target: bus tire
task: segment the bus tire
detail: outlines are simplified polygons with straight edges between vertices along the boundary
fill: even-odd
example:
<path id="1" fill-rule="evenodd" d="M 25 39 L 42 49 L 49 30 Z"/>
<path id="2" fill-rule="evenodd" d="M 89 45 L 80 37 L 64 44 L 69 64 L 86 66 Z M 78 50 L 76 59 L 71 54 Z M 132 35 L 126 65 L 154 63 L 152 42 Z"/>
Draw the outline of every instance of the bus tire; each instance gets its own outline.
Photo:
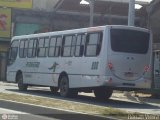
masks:
<path id="1" fill-rule="evenodd" d="M 69 81 L 67 76 L 62 76 L 60 79 L 59 87 L 60 91 L 60 96 L 65 97 L 76 97 L 78 95 L 78 91 L 74 89 L 70 89 L 69 86 Z"/>
<path id="2" fill-rule="evenodd" d="M 23 75 L 22 74 L 18 74 L 17 79 L 19 91 L 26 91 L 28 87 L 28 86 L 23 83 Z"/>
<path id="3" fill-rule="evenodd" d="M 99 88 L 98 88 L 94 90 L 94 94 L 97 100 L 103 100 L 101 101 L 105 100 L 108 100 L 111 96 L 113 92 L 113 90 L 112 89 L 108 89 L 103 87 Z"/>
<path id="4" fill-rule="evenodd" d="M 57 87 L 50 86 L 50 89 L 53 94 L 56 94 L 58 92 L 59 88 Z"/>

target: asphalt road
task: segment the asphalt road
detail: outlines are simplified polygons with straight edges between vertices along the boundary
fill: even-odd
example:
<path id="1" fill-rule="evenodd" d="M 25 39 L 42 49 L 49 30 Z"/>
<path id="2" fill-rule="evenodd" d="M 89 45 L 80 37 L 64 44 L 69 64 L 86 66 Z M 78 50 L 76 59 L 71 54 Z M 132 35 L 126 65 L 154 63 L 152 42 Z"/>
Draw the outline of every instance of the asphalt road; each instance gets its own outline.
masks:
<path id="1" fill-rule="evenodd" d="M 50 108 L 39 106 L 32 105 L 30 104 L 26 104 L 14 102 L 12 101 L 0 100 L 0 108 L 3 108 L 2 116 L 3 118 L 3 115 L 14 116 L 14 115 L 16 116 L 18 120 L 24 120 L 28 118 L 30 120 L 32 120 L 29 118 L 32 118 L 36 120 L 38 119 L 43 120 L 82 120 L 83 117 L 83 120 L 110 120 L 111 116 L 110 118 L 109 118 L 97 116 L 87 114 L 77 113 L 69 111 L 62 110 L 58 109 Z M 8 108 L 10 109 L 12 110 L 8 110 Z M 22 112 L 17 112 L 20 111 Z M 111 119 L 112 120 L 113 120 L 113 118 Z M 14 120 L 13 118 L 12 120 Z"/>
<path id="2" fill-rule="evenodd" d="M 50 92 L 49 88 L 35 87 L 30 87 L 28 91 L 26 92 L 22 92 L 18 91 L 17 85 L 16 84 L 4 83 L 0 82 L 0 92 L 9 93 L 20 94 L 27 95 L 31 95 L 43 97 L 51 99 L 61 99 L 74 102 L 79 102 L 81 103 L 94 105 L 110 107 L 120 109 L 129 111 L 134 112 L 140 112 L 146 114 L 160 114 L 160 104 L 153 103 L 149 103 L 145 102 L 145 103 L 139 101 L 135 98 L 131 97 L 127 99 L 119 97 L 117 96 L 119 95 L 113 95 L 110 100 L 106 101 L 98 101 L 94 98 L 92 94 L 87 94 L 87 96 L 83 94 L 84 93 L 78 95 L 78 97 L 74 99 L 72 98 L 61 98 L 59 94 L 55 95 L 54 95 Z"/>
<path id="3" fill-rule="evenodd" d="M 58 120 L 58 119 L 46 117 L 41 116 L 37 115 L 34 115 L 18 111 L 12 110 L 1 108 L 0 109 L 0 120 Z"/>

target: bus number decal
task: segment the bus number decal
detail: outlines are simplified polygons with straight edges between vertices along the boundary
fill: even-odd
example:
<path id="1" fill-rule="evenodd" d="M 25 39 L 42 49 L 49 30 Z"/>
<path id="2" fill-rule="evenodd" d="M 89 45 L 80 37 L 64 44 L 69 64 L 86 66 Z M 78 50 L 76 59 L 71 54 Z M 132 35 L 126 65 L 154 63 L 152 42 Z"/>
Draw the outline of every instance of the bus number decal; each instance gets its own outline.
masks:
<path id="1" fill-rule="evenodd" d="M 92 66 L 91 69 L 93 70 L 97 70 L 98 68 L 99 62 L 92 62 Z"/>

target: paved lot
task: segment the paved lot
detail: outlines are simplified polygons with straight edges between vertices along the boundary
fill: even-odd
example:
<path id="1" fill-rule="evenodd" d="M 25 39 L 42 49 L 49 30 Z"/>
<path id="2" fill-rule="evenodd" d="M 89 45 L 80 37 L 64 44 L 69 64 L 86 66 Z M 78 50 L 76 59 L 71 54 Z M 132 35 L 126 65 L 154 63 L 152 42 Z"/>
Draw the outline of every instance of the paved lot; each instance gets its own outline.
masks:
<path id="1" fill-rule="evenodd" d="M 21 94 L 37 96 L 44 97 L 50 99 L 61 99 L 65 100 L 80 103 L 78 102 L 85 104 L 90 104 L 99 106 L 103 106 L 121 109 L 124 110 L 135 112 L 139 112 L 147 114 L 160 114 L 160 104 L 155 103 L 151 102 L 143 102 L 137 98 L 132 96 L 123 96 L 123 94 L 118 93 L 114 93 L 110 100 L 103 102 L 97 101 L 93 96 L 93 94 L 88 94 L 80 93 L 78 97 L 79 98 L 73 99 L 69 98 L 65 98 L 65 99 L 60 97 L 59 94 L 55 95 L 54 95 L 50 92 L 49 88 L 35 87 L 30 87 L 28 91 L 26 92 L 22 92 L 18 91 L 17 85 L 16 84 L 6 83 L 2 83 L 1 81 L 0 86 L 0 92 L 7 93 Z M 142 98 L 145 99 L 147 98 Z M 160 100 L 155 100 L 158 101 Z"/>

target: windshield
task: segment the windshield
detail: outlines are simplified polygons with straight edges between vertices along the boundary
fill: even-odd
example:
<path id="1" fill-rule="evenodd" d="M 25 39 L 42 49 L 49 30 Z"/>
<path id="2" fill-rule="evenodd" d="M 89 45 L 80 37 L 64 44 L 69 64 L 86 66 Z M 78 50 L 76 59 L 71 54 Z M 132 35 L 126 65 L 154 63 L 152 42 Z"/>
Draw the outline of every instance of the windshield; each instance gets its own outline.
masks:
<path id="1" fill-rule="evenodd" d="M 111 29 L 111 47 L 113 51 L 118 52 L 135 53 L 142 54 L 146 54 L 148 50 L 149 46 L 149 35 L 150 37 L 149 33 L 140 31 L 124 29 Z"/>

